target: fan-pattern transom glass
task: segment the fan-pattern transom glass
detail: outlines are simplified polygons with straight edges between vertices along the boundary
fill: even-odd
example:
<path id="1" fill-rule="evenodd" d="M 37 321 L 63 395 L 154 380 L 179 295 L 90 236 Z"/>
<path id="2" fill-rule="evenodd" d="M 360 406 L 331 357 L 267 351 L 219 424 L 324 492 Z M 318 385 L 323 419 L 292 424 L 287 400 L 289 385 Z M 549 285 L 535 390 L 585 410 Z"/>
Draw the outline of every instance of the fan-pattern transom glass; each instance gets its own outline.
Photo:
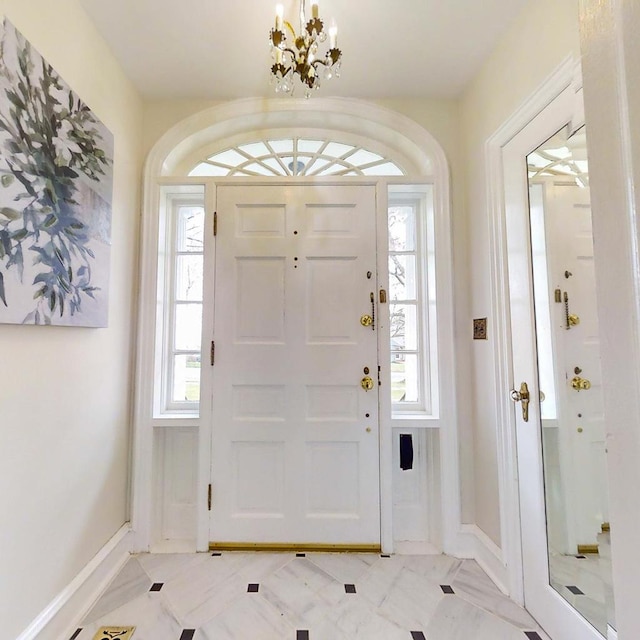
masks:
<path id="1" fill-rule="evenodd" d="M 303 176 L 401 176 L 406 174 L 394 161 L 359 146 L 332 141 L 301 138 L 285 138 L 260 141 L 241 145 L 215 154 L 198 164 L 188 175 L 193 176 L 207 176 L 220 177 L 231 176 L 254 177 Z"/>

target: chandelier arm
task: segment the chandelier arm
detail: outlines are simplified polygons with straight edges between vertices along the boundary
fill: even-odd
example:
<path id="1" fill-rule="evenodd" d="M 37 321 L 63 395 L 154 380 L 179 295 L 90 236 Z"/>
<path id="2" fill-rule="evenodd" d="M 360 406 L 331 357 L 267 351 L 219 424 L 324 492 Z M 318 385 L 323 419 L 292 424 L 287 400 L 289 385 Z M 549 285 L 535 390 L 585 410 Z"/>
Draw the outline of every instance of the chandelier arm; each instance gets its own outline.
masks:
<path id="1" fill-rule="evenodd" d="M 295 31 L 293 27 L 289 21 L 284 20 L 284 25 L 287 27 L 291 34 L 295 41 L 296 38 L 296 34 Z"/>

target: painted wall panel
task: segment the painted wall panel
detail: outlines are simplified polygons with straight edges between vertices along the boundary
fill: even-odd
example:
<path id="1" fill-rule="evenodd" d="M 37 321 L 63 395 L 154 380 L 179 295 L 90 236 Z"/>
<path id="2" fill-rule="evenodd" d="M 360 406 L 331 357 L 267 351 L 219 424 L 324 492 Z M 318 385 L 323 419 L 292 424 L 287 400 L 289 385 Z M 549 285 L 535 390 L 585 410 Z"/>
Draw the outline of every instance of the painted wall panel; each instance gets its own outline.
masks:
<path id="1" fill-rule="evenodd" d="M 0 15 L 8 17 L 115 135 L 115 151 L 109 329 L 89 329 L 0 325 L 0 350 L 4 375 L 0 391 L 0 479 L 4 515 L 0 528 L 0 564 L 4 578 L 0 583 L 0 617 L 3 637 L 15 638 L 76 575 L 128 518 L 127 494 L 130 403 L 138 229 L 138 200 L 141 166 L 141 100 L 76 0 L 64 0 L 54 3 L 43 0 L 1 0 Z M 39 553 L 45 544 L 56 553 Z"/>
<path id="2" fill-rule="evenodd" d="M 462 126 L 467 172 L 466 176 L 467 232 L 473 241 L 469 243 L 471 268 L 469 275 L 470 314 L 465 318 L 465 334 L 470 335 L 472 318 L 490 315 L 490 254 L 485 162 L 485 142 L 568 56 L 580 57 L 578 1 L 541 0 L 526 7 L 499 42 L 493 52 L 462 97 Z M 497 462 L 497 412 L 493 400 L 495 396 L 494 359 L 494 337 L 491 333 L 491 321 L 489 317 L 489 340 L 473 342 L 471 365 L 473 448 L 475 522 L 496 544 L 500 545 L 500 513 Z"/>

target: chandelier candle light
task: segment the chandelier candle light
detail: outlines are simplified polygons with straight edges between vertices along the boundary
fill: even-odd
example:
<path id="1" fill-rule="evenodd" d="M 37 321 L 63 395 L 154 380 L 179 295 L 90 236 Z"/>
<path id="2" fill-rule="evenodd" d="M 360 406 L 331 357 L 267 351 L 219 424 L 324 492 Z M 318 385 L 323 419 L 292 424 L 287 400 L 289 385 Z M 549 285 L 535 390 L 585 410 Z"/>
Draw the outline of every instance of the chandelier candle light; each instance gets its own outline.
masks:
<path id="1" fill-rule="evenodd" d="M 334 75 L 338 78 L 341 64 L 342 52 L 337 47 L 337 27 L 334 25 L 329 28 L 329 48 L 323 59 L 318 57 L 319 43 L 324 43 L 327 39 L 324 23 L 319 17 L 318 3 L 312 4 L 311 18 L 307 20 L 305 16 L 305 0 L 300 0 L 300 34 L 296 35 L 295 30 L 289 22 L 283 19 L 284 10 L 282 3 L 276 6 L 275 28 L 270 31 L 270 43 L 274 63 L 271 68 L 272 80 L 275 84 L 275 93 L 294 93 L 294 77 L 296 73 L 305 87 L 305 96 L 310 97 L 311 90 L 320 88 L 321 77 L 329 79 Z M 287 31 L 291 32 L 291 43 L 287 39 Z"/>

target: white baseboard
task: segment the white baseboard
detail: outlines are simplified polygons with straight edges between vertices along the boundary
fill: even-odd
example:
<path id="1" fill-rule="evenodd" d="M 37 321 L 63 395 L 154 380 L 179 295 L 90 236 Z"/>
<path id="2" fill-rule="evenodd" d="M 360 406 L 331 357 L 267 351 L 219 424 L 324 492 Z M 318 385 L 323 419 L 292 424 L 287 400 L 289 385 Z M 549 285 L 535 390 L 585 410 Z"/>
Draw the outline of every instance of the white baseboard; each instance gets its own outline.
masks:
<path id="1" fill-rule="evenodd" d="M 443 552 L 433 544 L 425 542 L 399 541 L 401 542 L 394 542 L 394 553 L 400 555 L 439 555 Z"/>
<path id="2" fill-rule="evenodd" d="M 16 640 L 65 640 L 71 637 L 90 608 L 105 588 L 120 570 L 129 557 L 132 546 L 131 526 L 127 522 L 105 545 L 61 593 L 60 592 Z"/>
<path id="3" fill-rule="evenodd" d="M 464 558 L 476 560 L 481 567 L 496 585 L 505 595 L 509 595 L 507 568 L 503 560 L 502 551 L 477 525 L 463 524 L 458 535 L 457 556 Z"/>

